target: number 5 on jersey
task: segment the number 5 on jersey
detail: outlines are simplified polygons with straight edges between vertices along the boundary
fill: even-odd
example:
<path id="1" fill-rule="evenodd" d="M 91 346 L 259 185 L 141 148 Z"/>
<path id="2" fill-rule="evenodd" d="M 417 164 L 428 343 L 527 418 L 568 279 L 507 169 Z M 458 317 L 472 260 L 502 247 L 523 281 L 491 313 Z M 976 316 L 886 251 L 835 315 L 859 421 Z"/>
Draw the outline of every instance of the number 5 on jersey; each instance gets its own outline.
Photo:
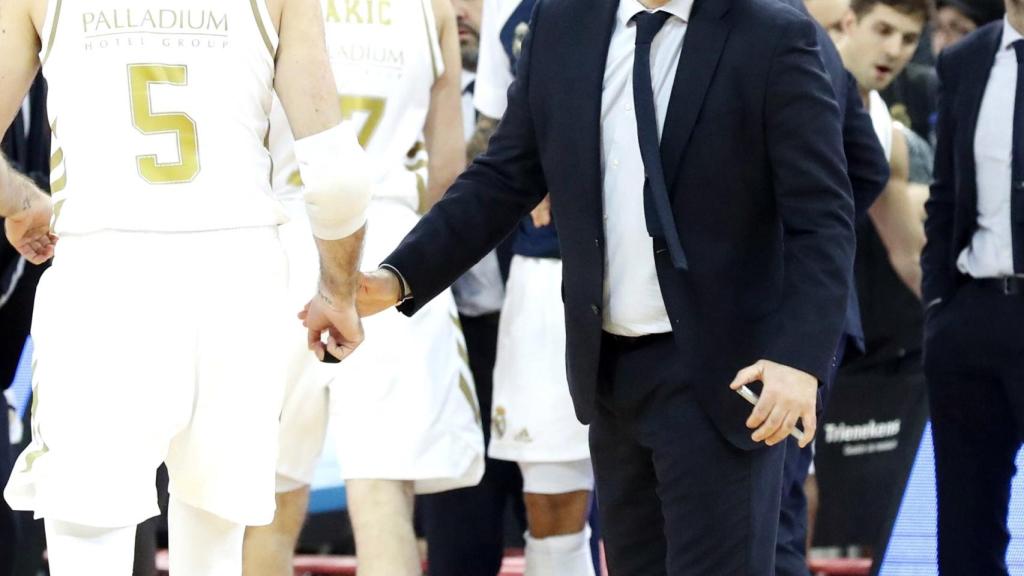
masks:
<path id="1" fill-rule="evenodd" d="M 188 69 L 183 65 L 132 64 L 128 66 L 132 119 L 134 127 L 144 135 L 175 134 L 178 148 L 178 161 L 160 163 L 156 154 L 137 155 L 137 166 L 140 177 L 152 184 L 165 184 L 186 183 L 192 181 L 200 171 L 196 124 L 187 114 L 179 112 L 153 112 L 151 100 L 151 87 L 155 84 L 165 84 L 185 87 L 188 82 Z"/>

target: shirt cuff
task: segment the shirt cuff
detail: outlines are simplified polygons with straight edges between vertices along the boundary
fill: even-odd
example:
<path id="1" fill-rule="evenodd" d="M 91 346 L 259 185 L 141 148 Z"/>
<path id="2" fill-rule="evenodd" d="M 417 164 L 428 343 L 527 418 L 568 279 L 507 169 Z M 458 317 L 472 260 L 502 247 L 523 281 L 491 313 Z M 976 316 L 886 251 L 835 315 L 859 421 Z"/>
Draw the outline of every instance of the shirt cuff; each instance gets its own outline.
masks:
<path id="1" fill-rule="evenodd" d="M 400 284 L 400 296 L 396 305 L 399 305 L 413 297 L 410 287 L 404 277 L 398 269 L 388 264 L 384 263 L 379 266 L 379 269 L 385 270 L 393 274 L 398 280 Z"/>

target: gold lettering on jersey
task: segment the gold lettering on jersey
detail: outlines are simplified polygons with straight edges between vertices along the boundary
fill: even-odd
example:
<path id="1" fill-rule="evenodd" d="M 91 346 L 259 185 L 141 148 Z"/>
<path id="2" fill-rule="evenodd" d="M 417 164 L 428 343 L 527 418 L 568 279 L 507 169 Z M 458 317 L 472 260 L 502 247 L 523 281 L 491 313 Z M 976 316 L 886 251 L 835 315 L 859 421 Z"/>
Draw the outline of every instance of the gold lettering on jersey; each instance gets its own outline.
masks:
<path id="1" fill-rule="evenodd" d="M 352 63 L 365 64 L 370 64 L 387 68 L 399 69 L 405 66 L 404 51 L 400 49 L 396 50 L 386 47 L 363 44 L 336 45 L 331 52 L 332 57 Z"/>
<path id="2" fill-rule="evenodd" d="M 391 0 L 327 0 L 327 8 L 326 21 L 332 23 L 362 24 L 390 26 L 393 22 L 391 16 Z M 344 17 L 343 19 L 337 5 L 344 1 Z"/>
<path id="3" fill-rule="evenodd" d="M 211 10 L 191 10 L 175 9 L 141 10 L 128 8 L 83 13 L 82 18 L 83 30 L 87 37 L 119 33 L 163 32 L 164 33 L 202 33 L 225 35 L 229 30 L 227 13 L 218 13 Z"/>

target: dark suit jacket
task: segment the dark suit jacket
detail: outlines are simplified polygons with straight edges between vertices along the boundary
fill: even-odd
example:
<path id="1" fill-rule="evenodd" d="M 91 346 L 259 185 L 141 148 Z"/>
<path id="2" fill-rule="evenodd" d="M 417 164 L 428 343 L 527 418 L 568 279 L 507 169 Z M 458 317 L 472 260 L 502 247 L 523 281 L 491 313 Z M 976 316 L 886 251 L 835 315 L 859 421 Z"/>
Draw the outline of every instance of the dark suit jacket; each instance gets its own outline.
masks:
<path id="1" fill-rule="evenodd" d="M 956 261 L 961 251 L 968 246 L 978 226 L 977 197 L 974 146 L 975 129 L 983 95 L 1002 35 L 1003 20 L 998 20 L 982 27 L 942 53 L 936 63 L 940 82 L 934 179 L 929 200 L 926 205 L 927 217 L 925 227 L 927 242 L 922 255 L 922 281 L 923 301 L 930 306 L 937 300 L 948 301 L 963 277 L 958 271 Z"/>
<path id="2" fill-rule="evenodd" d="M 744 423 L 751 408 L 727 387 L 737 370 L 762 357 L 804 370 L 825 382 L 843 325 L 854 254 L 853 208 L 843 153 L 838 105 L 819 57 L 814 25 L 805 16 L 773 0 L 697 0 L 691 15 L 662 134 L 661 152 L 676 221 L 689 261 L 688 272 L 675 271 L 665 248 L 655 241 L 654 256 L 661 290 L 685 370 L 679 384 L 693 387 L 702 406 L 722 432 L 738 447 L 754 448 Z M 504 115 L 486 153 L 474 162 L 385 262 L 402 272 L 415 297 L 400 309 L 410 314 L 430 300 L 495 245 L 549 192 L 557 219 L 563 263 L 568 379 L 577 415 L 583 423 L 593 419 L 602 332 L 602 297 L 605 272 L 600 144 L 601 95 L 606 57 L 618 2 L 614 0 L 541 0 L 536 7 Z"/>
<path id="3" fill-rule="evenodd" d="M 890 166 L 873 127 L 870 116 L 864 108 L 855 79 L 844 67 L 841 57 L 824 28 L 816 24 L 816 34 L 824 67 L 829 75 L 840 110 L 844 151 L 846 156 L 857 221 L 866 217 L 869 208 L 883 191 L 890 177 Z M 860 353 L 865 352 L 865 338 L 857 292 L 851 290 L 846 312 L 845 339 Z M 780 0 L 780 1 L 809 16 L 802 0 Z"/>

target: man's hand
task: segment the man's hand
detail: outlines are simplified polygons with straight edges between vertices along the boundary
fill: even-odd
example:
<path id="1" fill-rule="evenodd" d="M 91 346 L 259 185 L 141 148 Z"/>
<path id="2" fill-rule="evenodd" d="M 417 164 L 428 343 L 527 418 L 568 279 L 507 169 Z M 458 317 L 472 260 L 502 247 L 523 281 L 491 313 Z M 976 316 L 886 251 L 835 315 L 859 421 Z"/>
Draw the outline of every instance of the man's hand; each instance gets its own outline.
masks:
<path id="1" fill-rule="evenodd" d="M 401 285 L 396 275 L 385 269 L 379 269 L 368 273 L 360 273 L 356 301 L 356 308 L 360 317 L 364 317 L 372 315 L 394 306 L 398 303 L 401 297 Z"/>
<path id="2" fill-rule="evenodd" d="M 322 362 L 325 356 L 325 351 L 340 361 L 352 353 L 364 339 L 363 329 L 353 301 L 337 299 L 327 295 L 321 290 L 304 308 L 298 315 L 308 330 L 308 346 Z M 328 333 L 328 340 L 324 343 L 321 338 L 324 331 Z"/>
<path id="3" fill-rule="evenodd" d="M 531 217 L 535 227 L 540 228 L 550 225 L 552 220 L 551 215 L 551 209 L 550 196 L 545 196 L 543 200 L 531 211 Z"/>
<path id="4" fill-rule="evenodd" d="M 49 196 L 41 193 L 26 195 L 20 210 L 7 217 L 5 221 L 5 231 L 7 239 L 10 243 L 21 255 L 34 264 L 41 264 L 52 257 L 57 238 L 50 230 L 50 223 L 52 215 L 52 206 Z"/>
<path id="5" fill-rule="evenodd" d="M 816 430 L 817 379 L 811 375 L 790 367 L 763 359 L 739 371 L 729 387 L 734 390 L 758 380 L 763 381 L 763 388 L 758 401 L 746 423 L 747 427 L 755 430 L 751 437 L 756 442 L 764 442 L 770 446 L 783 442 L 796 426 L 798 419 L 802 421 L 804 436 L 800 446 L 805 447 L 813 440 Z"/>

